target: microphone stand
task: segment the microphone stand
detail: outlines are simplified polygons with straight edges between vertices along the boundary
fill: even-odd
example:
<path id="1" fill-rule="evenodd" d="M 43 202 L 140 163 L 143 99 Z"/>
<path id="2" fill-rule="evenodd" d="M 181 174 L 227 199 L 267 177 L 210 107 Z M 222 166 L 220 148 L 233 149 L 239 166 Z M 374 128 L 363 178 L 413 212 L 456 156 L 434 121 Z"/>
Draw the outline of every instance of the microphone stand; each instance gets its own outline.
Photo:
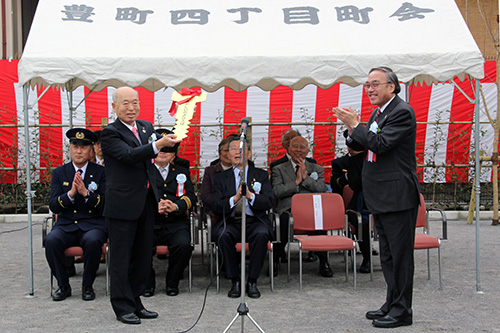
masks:
<path id="1" fill-rule="evenodd" d="M 247 203 L 246 192 L 246 168 L 247 162 L 246 151 L 247 149 L 246 144 L 246 134 L 242 134 L 243 138 L 242 153 L 242 159 L 243 171 L 241 184 L 242 188 L 242 209 L 241 232 L 241 283 L 240 281 L 241 289 L 240 303 L 237 309 L 237 313 L 223 332 L 226 333 L 231 327 L 238 317 L 241 317 L 241 332 L 244 332 L 244 317 L 247 316 L 260 332 L 265 333 L 264 331 L 252 317 L 249 313 L 249 309 L 245 301 L 246 282 L 245 281 L 245 263 L 246 241 L 246 207 Z"/>

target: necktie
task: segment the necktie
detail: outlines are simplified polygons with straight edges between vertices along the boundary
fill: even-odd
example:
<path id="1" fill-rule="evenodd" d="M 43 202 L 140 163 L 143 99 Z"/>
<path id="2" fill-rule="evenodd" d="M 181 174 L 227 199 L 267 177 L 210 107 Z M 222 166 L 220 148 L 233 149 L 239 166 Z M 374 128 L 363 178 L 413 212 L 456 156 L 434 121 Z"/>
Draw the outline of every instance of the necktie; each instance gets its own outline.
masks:
<path id="1" fill-rule="evenodd" d="M 235 208 L 235 217 L 236 217 L 240 218 L 242 214 L 242 198 L 240 198 L 240 200 L 236 203 Z M 240 171 L 239 174 L 240 178 L 238 187 L 238 189 L 243 180 L 243 171 Z"/>
<path id="2" fill-rule="evenodd" d="M 165 168 L 160 168 L 160 172 L 165 182 L 166 179 L 168 174 L 168 170 Z"/>
<path id="3" fill-rule="evenodd" d="M 295 167 L 295 173 L 296 175 L 299 169 L 299 167 L 297 164 Z"/>
<path id="4" fill-rule="evenodd" d="M 377 113 L 376 111 L 376 117 L 375 115 L 374 121 L 377 121 L 379 117 L 381 114 L 382 113 L 380 108 L 378 108 L 376 109 Z"/>
<path id="5" fill-rule="evenodd" d="M 78 169 L 77 171 L 81 176 L 83 174 L 83 170 L 82 169 Z"/>
<path id="6" fill-rule="evenodd" d="M 139 137 L 137 128 L 133 127 L 132 130 L 133 133 L 139 142 L 140 143 L 142 143 Z"/>

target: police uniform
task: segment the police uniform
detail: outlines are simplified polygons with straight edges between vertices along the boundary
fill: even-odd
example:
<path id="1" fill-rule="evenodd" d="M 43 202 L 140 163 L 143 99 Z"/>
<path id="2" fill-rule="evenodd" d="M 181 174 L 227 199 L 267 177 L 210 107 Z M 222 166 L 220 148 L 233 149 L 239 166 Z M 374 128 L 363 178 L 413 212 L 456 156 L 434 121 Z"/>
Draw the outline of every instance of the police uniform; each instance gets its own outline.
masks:
<path id="1" fill-rule="evenodd" d="M 92 287 L 99 264 L 103 245 L 107 238 L 107 234 L 104 217 L 102 215 L 102 209 L 104 204 L 105 180 L 105 172 L 102 166 L 89 162 L 85 166 L 78 168 L 71 162 L 52 170 L 52 177 L 49 206 L 51 211 L 57 215 L 57 220 L 44 242 L 46 253 L 46 257 L 52 272 L 57 279 L 59 288 L 63 288 L 63 297 L 59 299 L 56 297 L 61 296 L 59 289 L 54 295 L 54 300 L 61 300 L 71 295 L 71 290 L 68 277 L 65 268 L 65 249 L 74 246 L 82 246 L 83 253 L 84 270 L 82 284 L 82 288 Z M 86 129 L 75 128 L 68 131 L 66 135 L 70 140 L 70 144 L 81 145 L 91 145 L 95 140 L 95 134 Z M 72 187 L 75 174 L 80 168 L 83 172 L 83 181 L 88 191 L 88 196 L 84 197 L 77 192 L 73 198 L 69 197 L 68 193 Z M 93 299 L 92 295 L 87 295 L 88 300 Z"/>
<path id="2" fill-rule="evenodd" d="M 167 245 L 170 253 L 169 258 L 169 263 L 166 278 L 167 294 L 174 297 L 178 292 L 178 284 L 183 273 L 189 262 L 193 248 L 191 245 L 190 222 L 188 212 L 196 203 L 197 198 L 194 192 L 194 187 L 190 177 L 189 170 L 177 165 L 170 164 L 166 166 L 168 174 L 164 181 L 163 177 L 158 165 L 156 165 L 156 185 L 160 199 L 170 200 L 178 206 L 177 212 L 170 213 L 166 216 L 157 212 L 155 214 L 155 220 L 153 240 L 153 254 L 156 253 L 156 245 Z M 153 296 L 155 287 L 155 271 L 152 265 L 150 275 L 146 291 L 144 296 Z M 177 146 L 173 147 L 166 147 L 161 150 L 163 152 L 176 152 Z M 156 130 L 161 134 L 171 132 L 167 130 Z"/>

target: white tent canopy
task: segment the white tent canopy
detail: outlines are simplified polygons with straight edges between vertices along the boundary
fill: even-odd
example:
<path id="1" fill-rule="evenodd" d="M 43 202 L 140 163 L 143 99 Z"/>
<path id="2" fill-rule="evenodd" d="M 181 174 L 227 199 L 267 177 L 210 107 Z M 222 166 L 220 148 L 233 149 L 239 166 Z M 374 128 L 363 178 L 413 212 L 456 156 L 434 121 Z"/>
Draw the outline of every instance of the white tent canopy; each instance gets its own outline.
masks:
<path id="1" fill-rule="evenodd" d="M 154 92 L 166 86 L 176 88 L 197 86 L 212 92 L 225 85 L 240 92 L 251 85 L 268 91 L 281 84 L 298 90 L 310 83 L 326 89 L 339 82 L 355 85 L 365 82 L 369 69 L 380 65 L 390 66 L 404 83 L 445 81 L 468 74 L 477 79 L 484 77 L 483 58 L 453 0 L 413 0 L 406 2 L 399 0 L 374 1 L 370 0 L 230 0 L 193 0 L 189 2 L 160 0 L 81 0 L 79 5 L 67 0 L 40 0 L 18 70 L 20 85 L 24 85 L 25 145 L 29 147 L 27 85 L 59 86 L 70 91 L 83 84 L 96 91 L 108 86 L 142 86 Z M 31 180 L 27 177 L 27 197 L 31 260 L 30 265 L 31 284 L 30 295 L 34 294 L 31 205 Z M 477 287 L 479 291 L 479 188 L 476 184 L 476 235 Z M 478 86 L 476 82 L 476 147 L 479 147 Z M 26 153 L 26 168 L 29 176 L 29 148 Z M 476 170 L 479 170 L 479 152 L 476 150 Z"/>
<path id="2" fill-rule="evenodd" d="M 483 58 L 453 0 L 414 0 L 410 3 L 399 0 L 374 1 L 368 0 L 260 0 L 206 1 L 194 0 L 187 3 L 161 0 L 140 1 L 124 0 L 84 0 L 77 6 L 66 0 L 40 0 L 25 49 L 19 65 L 19 83 L 54 85 L 72 89 L 83 84 L 98 91 L 107 86 L 142 86 L 153 91 L 168 86 L 176 88 L 198 86 L 212 92 L 225 85 L 239 91 L 253 85 L 268 91 L 281 84 L 298 90 L 311 83 L 325 89 L 339 82 L 355 85 L 364 82 L 370 68 L 382 65 L 390 66 L 403 82 L 420 81 L 445 81 L 468 73 L 476 78 L 483 78 Z M 72 87 L 66 84 L 72 80 Z"/>

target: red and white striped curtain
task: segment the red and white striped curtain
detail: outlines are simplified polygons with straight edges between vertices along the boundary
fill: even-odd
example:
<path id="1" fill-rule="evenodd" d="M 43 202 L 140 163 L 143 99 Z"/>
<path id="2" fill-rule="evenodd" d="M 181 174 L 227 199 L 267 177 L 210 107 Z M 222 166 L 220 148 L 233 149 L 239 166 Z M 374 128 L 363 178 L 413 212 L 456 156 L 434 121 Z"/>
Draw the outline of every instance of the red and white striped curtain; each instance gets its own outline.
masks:
<path id="1" fill-rule="evenodd" d="M 199 104 L 192 123 L 202 126 L 191 126 L 188 137 L 181 144 L 178 155 L 191 161 L 191 166 L 205 167 L 217 156 L 217 145 L 226 134 L 238 132 L 238 127 L 225 126 L 224 124 L 239 124 L 242 117 L 251 117 L 252 129 L 252 155 L 257 166 L 265 167 L 272 161 L 282 156 L 281 135 L 290 125 L 272 125 L 278 123 L 292 123 L 313 146 L 311 154 L 322 166 L 330 166 L 331 160 L 346 153 L 342 125 L 313 123 L 337 122 L 331 108 L 351 106 L 360 111 L 362 120 L 367 121 L 373 108 L 361 86 L 353 87 L 343 84 L 338 84 L 324 91 L 311 84 L 298 92 L 282 86 L 270 91 L 264 91 L 254 86 L 240 93 L 227 88 L 222 88 L 208 95 L 207 101 Z M 408 88 L 409 100 L 415 111 L 418 124 L 417 129 L 416 158 L 419 165 L 432 165 L 436 167 L 419 167 L 418 173 L 421 181 L 426 182 L 468 181 L 473 174 L 469 168 L 447 167 L 442 165 L 470 165 L 470 157 L 474 152 L 474 105 L 452 84 L 448 82 L 430 86 L 412 85 Z M 57 89 L 50 89 L 39 101 L 34 102 L 44 89 L 39 87 L 29 93 L 29 105 L 35 103 L 29 115 L 30 127 L 30 157 L 32 166 L 43 169 L 34 175 L 35 180 L 51 176 L 44 168 L 53 168 L 69 161 L 69 149 L 65 134 L 69 120 L 68 92 Z M 1 60 L 0 65 L 0 126 L 1 183 L 23 182 L 25 162 L 25 145 L 22 88 L 17 83 L 17 61 Z M 73 114 L 72 125 L 95 130 L 116 118 L 111 107 L 111 95 L 115 88 L 90 93 Z M 166 89 L 153 92 L 137 87 L 141 103 L 141 119 L 151 121 L 157 126 L 171 128 L 176 120 L 168 114 L 172 89 Z M 485 64 L 485 77 L 481 82 L 487 107 L 494 119 L 497 107 L 496 64 L 492 61 Z M 481 123 L 481 148 L 489 156 L 493 149 L 493 128 L 489 124 Z M 471 81 L 454 79 L 456 83 L 470 98 L 474 98 Z M 73 93 L 74 107 L 89 93 L 89 88 L 79 87 Z M 491 168 L 482 168 L 481 181 L 491 181 Z M 481 99 L 481 122 L 487 122 L 484 104 Z M 195 169 L 191 172 L 195 179 L 203 173 Z M 404 88 L 399 97 L 406 99 L 406 93 Z M 330 175 L 328 168 L 325 176 L 328 181 Z"/>

